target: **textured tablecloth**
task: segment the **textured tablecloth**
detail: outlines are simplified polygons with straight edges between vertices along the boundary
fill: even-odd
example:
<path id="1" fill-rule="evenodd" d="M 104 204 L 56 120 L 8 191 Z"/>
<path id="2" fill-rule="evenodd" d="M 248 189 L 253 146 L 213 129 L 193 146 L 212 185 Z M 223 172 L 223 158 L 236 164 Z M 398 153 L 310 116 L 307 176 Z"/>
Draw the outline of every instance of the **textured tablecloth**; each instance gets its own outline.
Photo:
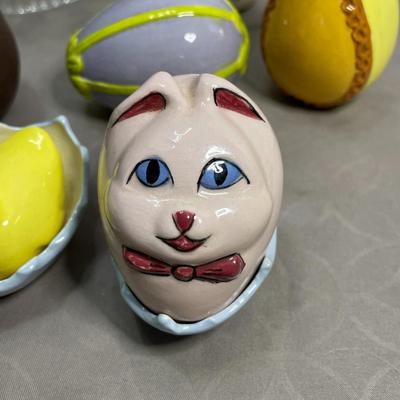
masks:
<path id="1" fill-rule="evenodd" d="M 134 316 L 120 296 L 101 228 L 96 197 L 96 175 L 98 156 L 109 112 L 81 99 L 68 80 L 64 64 L 65 47 L 70 34 L 106 5 L 106 0 L 81 0 L 75 4 L 45 13 L 8 19 L 17 37 L 22 59 L 22 79 L 17 99 L 4 121 L 19 125 L 52 118 L 65 113 L 82 142 L 91 152 L 91 183 L 89 208 L 76 236 L 56 264 L 29 287 L 0 301 L 0 399 L 106 399 L 183 399 L 235 399 L 396 400 L 400 399 L 400 150 L 400 53 L 399 48 L 383 77 L 365 93 L 347 106 L 326 112 L 307 109 L 285 100 L 272 85 L 265 71 L 259 48 L 259 29 L 262 5 L 244 15 L 252 34 L 251 61 L 247 75 L 239 85 L 260 105 L 275 129 L 282 148 L 285 170 L 284 200 L 279 233 L 278 260 L 269 278 L 247 307 L 220 328 L 200 336 L 176 338 L 154 330 Z"/>

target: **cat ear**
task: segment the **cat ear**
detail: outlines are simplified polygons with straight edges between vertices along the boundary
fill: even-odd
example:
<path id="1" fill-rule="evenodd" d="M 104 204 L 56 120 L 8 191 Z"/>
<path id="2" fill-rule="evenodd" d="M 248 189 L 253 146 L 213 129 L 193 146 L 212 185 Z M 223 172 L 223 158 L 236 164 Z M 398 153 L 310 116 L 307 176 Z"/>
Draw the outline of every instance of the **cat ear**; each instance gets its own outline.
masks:
<path id="1" fill-rule="evenodd" d="M 120 122 L 125 120 L 136 116 L 143 113 L 159 111 L 166 109 L 166 100 L 162 93 L 154 92 L 149 94 L 143 98 L 132 105 L 118 117 L 112 126 Z"/>
<path id="2" fill-rule="evenodd" d="M 260 115 L 251 104 L 250 102 L 243 97 L 228 89 L 224 88 L 218 88 L 214 90 L 214 99 L 215 103 L 218 107 L 230 110 L 241 114 L 248 117 L 259 120 L 264 121 Z"/>

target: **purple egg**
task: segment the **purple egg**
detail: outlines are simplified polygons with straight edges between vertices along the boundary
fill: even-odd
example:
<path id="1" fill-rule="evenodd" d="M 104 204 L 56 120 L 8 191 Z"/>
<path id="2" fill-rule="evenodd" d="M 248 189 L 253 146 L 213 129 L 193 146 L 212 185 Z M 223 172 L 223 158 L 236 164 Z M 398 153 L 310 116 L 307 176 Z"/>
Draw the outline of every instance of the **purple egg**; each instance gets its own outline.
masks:
<path id="1" fill-rule="evenodd" d="M 108 107 L 114 107 L 134 91 L 153 74 L 161 70 L 177 75 L 192 73 L 211 73 L 233 80 L 245 71 L 247 61 L 249 44 L 248 32 L 238 12 L 228 1 L 219 0 L 145 0 L 123 0 L 114 4 L 92 20 L 82 29 L 71 37 L 68 48 L 67 61 L 70 76 L 73 83 L 81 93 Z"/>

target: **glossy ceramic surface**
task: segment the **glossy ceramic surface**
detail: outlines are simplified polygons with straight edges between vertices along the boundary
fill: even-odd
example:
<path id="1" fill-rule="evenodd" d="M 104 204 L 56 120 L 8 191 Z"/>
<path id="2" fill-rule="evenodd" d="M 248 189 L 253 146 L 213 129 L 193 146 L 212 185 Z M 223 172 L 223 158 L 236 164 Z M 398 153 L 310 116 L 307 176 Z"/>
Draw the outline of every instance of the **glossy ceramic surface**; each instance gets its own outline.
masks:
<path id="1" fill-rule="evenodd" d="M 18 87 L 20 66 L 19 63 L 19 55 L 15 39 L 5 19 L 0 12 L 0 52 L 2 55 L 2 61 L 0 65 L 0 85 L 1 89 L 0 94 L 0 118 L 6 113 L 14 98 Z"/>
<path id="2" fill-rule="evenodd" d="M 0 257 L 0 280 L 7 278 L 28 261 L 39 254 L 57 234 L 63 225 L 65 214 L 64 210 L 65 186 L 62 160 L 58 149 L 51 137 L 42 127 L 28 127 L 14 133 L 0 143 Z"/>
<path id="3" fill-rule="evenodd" d="M 68 48 L 67 62 L 70 76 L 74 84 L 81 93 L 92 98 L 105 105 L 113 108 L 134 91 L 153 74 L 160 70 L 164 70 L 174 75 L 189 73 L 213 73 L 228 79 L 233 79 L 245 71 L 248 55 L 249 43 L 248 32 L 238 12 L 227 0 L 208 0 L 200 2 L 196 0 L 123 0 L 114 4 L 92 20 L 71 38 Z"/>
<path id="4" fill-rule="evenodd" d="M 398 0 L 388 0 L 384 2 L 380 0 L 311 0 L 307 2 L 284 0 L 271 0 L 267 8 L 261 41 L 265 60 L 273 79 L 286 93 L 307 103 L 320 107 L 329 107 L 341 104 L 349 100 L 378 78 L 389 60 L 394 48 L 397 37 L 399 17 L 399 9 Z"/>
<path id="5" fill-rule="evenodd" d="M 60 254 L 71 239 L 77 228 L 81 216 L 87 201 L 88 175 L 88 153 L 86 148 L 80 145 L 69 124 L 67 119 L 62 116 L 50 121 L 33 125 L 41 127 L 47 131 L 53 140 L 60 152 L 63 165 L 65 188 L 65 197 L 64 201 L 65 211 L 65 223 L 63 227 L 46 248 L 37 256 L 33 258 L 22 266 L 12 275 L 8 278 L 0 281 L 0 296 L 4 296 L 14 292 L 24 287 L 34 280 L 50 266 Z M 21 129 L 20 127 L 12 127 L 4 124 L 0 124 L 0 141 L 4 140 L 15 132 Z"/>
<path id="6" fill-rule="evenodd" d="M 115 110 L 110 120 L 99 165 L 99 200 L 104 227 L 114 260 L 127 285 L 144 306 L 156 314 L 165 314 L 176 321 L 199 321 L 214 315 L 233 303 L 253 279 L 265 256 L 266 249 L 276 227 L 281 202 L 282 186 L 282 167 L 279 147 L 271 127 L 259 108 L 242 92 L 230 82 L 212 75 L 187 75 L 174 77 L 162 72 L 155 75 Z"/>
<path id="7" fill-rule="evenodd" d="M 154 314 L 141 303 L 134 295 L 127 285 L 121 273 L 116 269 L 117 276 L 120 286 L 121 294 L 128 305 L 140 318 L 152 326 L 162 331 L 179 336 L 190 335 L 202 333 L 212 329 L 218 326 L 241 310 L 253 296 L 269 274 L 274 263 L 276 255 L 277 240 L 277 233 L 275 232 L 267 248 L 264 259 L 257 273 L 243 292 L 228 306 L 216 314 L 194 323 L 180 323 L 175 321 L 166 314 Z"/>

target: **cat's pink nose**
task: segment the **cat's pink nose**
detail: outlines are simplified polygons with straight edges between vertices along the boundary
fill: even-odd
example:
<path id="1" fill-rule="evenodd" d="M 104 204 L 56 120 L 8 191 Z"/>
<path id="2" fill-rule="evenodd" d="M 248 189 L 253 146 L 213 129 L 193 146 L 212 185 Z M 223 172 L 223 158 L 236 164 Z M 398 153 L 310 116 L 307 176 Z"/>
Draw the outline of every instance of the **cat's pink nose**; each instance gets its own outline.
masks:
<path id="1" fill-rule="evenodd" d="M 182 233 L 184 233 L 190 229 L 194 221 L 195 214 L 189 211 L 181 210 L 182 211 L 177 211 L 173 216 L 173 218 L 177 227 L 181 232 Z"/>

